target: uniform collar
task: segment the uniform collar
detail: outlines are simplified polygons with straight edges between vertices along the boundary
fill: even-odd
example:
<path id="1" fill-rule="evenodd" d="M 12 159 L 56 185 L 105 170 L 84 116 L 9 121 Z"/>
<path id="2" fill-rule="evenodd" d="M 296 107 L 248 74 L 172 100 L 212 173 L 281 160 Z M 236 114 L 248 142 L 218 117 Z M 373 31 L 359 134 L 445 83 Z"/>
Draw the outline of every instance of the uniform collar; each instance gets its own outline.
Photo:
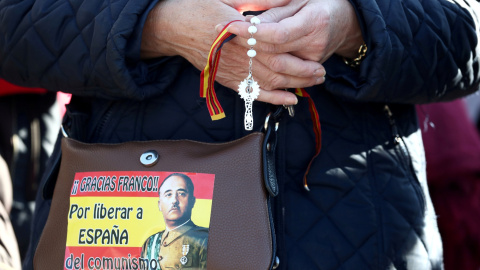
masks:
<path id="1" fill-rule="evenodd" d="M 165 231 L 167 232 L 178 231 L 179 228 L 180 230 L 180 228 L 185 226 L 189 223 L 194 223 L 190 221 L 192 220 L 190 219 L 187 220 L 187 221 L 180 225 L 170 230 L 167 227 Z"/>
<path id="2" fill-rule="evenodd" d="M 187 222 L 169 231 L 167 230 L 163 233 L 162 242 L 164 246 L 167 246 L 179 238 L 188 231 L 195 227 L 196 225 L 190 220 L 187 221 Z"/>

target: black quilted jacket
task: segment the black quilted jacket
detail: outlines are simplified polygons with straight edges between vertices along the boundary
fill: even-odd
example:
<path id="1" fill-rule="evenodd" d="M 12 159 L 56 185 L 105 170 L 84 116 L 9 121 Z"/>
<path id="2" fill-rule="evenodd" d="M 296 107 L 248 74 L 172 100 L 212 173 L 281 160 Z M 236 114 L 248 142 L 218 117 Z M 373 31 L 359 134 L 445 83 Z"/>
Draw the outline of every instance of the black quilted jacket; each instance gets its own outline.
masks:
<path id="1" fill-rule="evenodd" d="M 364 37 L 369 49 L 368 54 L 358 70 L 353 70 L 335 56 L 325 63 L 328 76 L 324 85 L 307 89 L 316 103 L 322 125 L 323 145 L 321 153 L 314 161 L 308 179 L 311 192 L 303 190 L 302 179 L 308 163 L 314 154 L 314 138 L 307 101 L 300 99 L 294 118 L 285 118 L 280 125 L 278 154 L 280 194 L 274 201 L 280 269 L 442 269 L 442 245 L 436 226 L 436 217 L 431 204 L 426 184 L 424 153 L 413 104 L 453 99 L 475 91 L 480 81 L 477 19 L 472 11 L 477 2 L 436 0 L 352 0 L 360 20 Z M 219 86 L 215 88 L 228 117 L 211 122 L 204 100 L 198 96 L 199 72 L 183 59 L 175 57 L 146 62 L 139 60 L 140 33 L 147 13 L 157 1 L 145 0 L 90 1 L 78 0 L 1 0 L 0 5 L 0 76 L 19 85 L 40 86 L 55 91 L 70 92 L 77 96 L 89 97 L 91 105 L 82 109 L 90 121 L 83 127 L 86 142 L 120 142 L 130 140 L 169 139 L 190 139 L 206 141 L 228 141 L 243 136 L 243 103 L 233 91 Z M 32 237 L 38 240 L 48 212 L 49 202 L 40 196 L 37 201 L 37 213 Z M 260 125 L 267 109 L 265 104 L 256 101 L 254 109 L 256 127 Z M 24 269 L 31 269 L 31 257 L 37 243 L 34 239 Z M 385 104 L 391 109 L 391 117 L 385 111 Z"/>

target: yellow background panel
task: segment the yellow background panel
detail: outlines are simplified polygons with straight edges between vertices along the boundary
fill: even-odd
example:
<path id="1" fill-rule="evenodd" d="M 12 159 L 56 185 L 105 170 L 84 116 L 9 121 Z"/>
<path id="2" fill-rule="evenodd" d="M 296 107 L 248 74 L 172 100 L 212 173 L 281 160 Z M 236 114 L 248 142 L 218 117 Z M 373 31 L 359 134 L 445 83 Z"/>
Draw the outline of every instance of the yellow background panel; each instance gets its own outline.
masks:
<path id="1" fill-rule="evenodd" d="M 84 241 L 88 238 L 86 232 L 82 238 L 80 229 L 98 229 L 111 231 L 117 225 L 120 235 L 125 229 L 128 233 L 128 244 L 117 245 L 124 247 L 140 247 L 149 236 L 165 229 L 165 226 L 162 215 L 158 208 L 158 198 L 154 197 L 70 197 L 70 204 L 68 220 L 67 246 L 118 246 L 111 244 L 102 244 L 101 237 L 97 240 L 97 244 L 78 244 L 81 239 Z M 196 225 L 209 228 L 212 200 L 197 199 L 192 214 L 192 220 Z M 97 210 L 102 203 L 107 212 L 110 207 L 117 208 L 115 207 L 134 208 L 130 211 L 128 219 L 122 219 L 121 216 L 122 211 L 117 211 L 117 219 L 101 218 L 94 219 L 94 210 L 97 203 Z M 139 209 L 143 209 L 142 219 L 138 219 L 137 216 Z M 88 211 L 84 210 L 89 207 Z"/>

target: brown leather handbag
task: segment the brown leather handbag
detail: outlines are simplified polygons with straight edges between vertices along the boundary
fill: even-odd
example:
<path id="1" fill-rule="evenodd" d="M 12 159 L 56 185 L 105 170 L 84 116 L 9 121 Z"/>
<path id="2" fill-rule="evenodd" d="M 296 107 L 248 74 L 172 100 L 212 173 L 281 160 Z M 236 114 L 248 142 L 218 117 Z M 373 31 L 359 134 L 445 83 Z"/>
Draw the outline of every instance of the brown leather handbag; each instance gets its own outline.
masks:
<path id="1" fill-rule="evenodd" d="M 115 269 L 115 263 L 105 264 L 105 257 L 87 258 L 88 254 L 78 247 L 78 256 L 69 256 L 67 243 L 69 224 L 73 219 L 92 218 L 91 214 L 98 219 L 110 215 L 103 201 L 105 197 L 96 197 L 95 206 L 80 213 L 80 208 L 71 202 L 72 196 L 78 190 L 78 175 L 88 172 L 191 172 L 214 175 L 214 185 L 208 236 L 208 244 L 206 264 L 209 270 L 242 269 L 275 269 L 275 240 L 273 223 L 270 208 L 270 199 L 278 193 L 278 189 L 275 174 L 275 151 L 276 135 L 274 116 L 266 122 L 264 132 L 254 132 L 240 139 L 225 143 L 206 143 L 186 140 L 172 141 L 138 141 L 115 144 L 92 144 L 84 143 L 68 138 L 62 138 L 62 154 L 59 172 L 54 191 L 50 212 L 34 258 L 34 269 Z M 103 249 L 108 249 L 122 243 L 122 233 L 121 228 L 116 231 L 110 226 L 107 237 L 103 231 L 80 229 L 81 233 L 72 240 L 82 244 L 88 250 L 88 243 L 104 243 Z M 119 269 L 160 269 L 160 258 L 141 266 L 140 261 L 132 252 L 125 260 L 128 266 L 123 265 Z M 184 244 L 180 252 L 185 256 L 194 249 Z M 134 233 L 140 232 L 146 229 L 138 225 Z M 177 265 L 180 269 L 184 267 L 181 262 Z M 95 189 L 91 181 L 90 190 Z M 113 208 L 111 215 L 124 213 L 115 213 Z M 135 208 L 130 215 L 136 215 Z M 139 186 L 146 188 L 147 184 Z M 117 184 L 121 181 L 117 177 Z"/>

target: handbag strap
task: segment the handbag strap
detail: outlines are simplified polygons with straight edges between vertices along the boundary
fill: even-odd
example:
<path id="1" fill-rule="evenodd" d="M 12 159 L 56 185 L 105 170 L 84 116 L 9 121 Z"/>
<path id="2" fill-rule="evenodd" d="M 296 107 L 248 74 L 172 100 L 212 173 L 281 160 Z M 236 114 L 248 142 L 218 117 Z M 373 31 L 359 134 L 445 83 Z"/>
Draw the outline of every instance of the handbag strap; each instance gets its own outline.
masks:
<path id="1" fill-rule="evenodd" d="M 264 127 L 265 131 L 265 135 L 263 143 L 262 156 L 263 161 L 264 169 L 263 168 L 264 176 L 265 186 L 270 195 L 273 197 L 277 196 L 279 191 L 278 183 L 276 173 L 276 155 L 275 157 L 277 142 L 277 133 L 280 121 L 280 119 L 284 113 L 285 109 L 283 106 L 277 106 L 277 109 L 271 113 L 267 115 Z"/>

